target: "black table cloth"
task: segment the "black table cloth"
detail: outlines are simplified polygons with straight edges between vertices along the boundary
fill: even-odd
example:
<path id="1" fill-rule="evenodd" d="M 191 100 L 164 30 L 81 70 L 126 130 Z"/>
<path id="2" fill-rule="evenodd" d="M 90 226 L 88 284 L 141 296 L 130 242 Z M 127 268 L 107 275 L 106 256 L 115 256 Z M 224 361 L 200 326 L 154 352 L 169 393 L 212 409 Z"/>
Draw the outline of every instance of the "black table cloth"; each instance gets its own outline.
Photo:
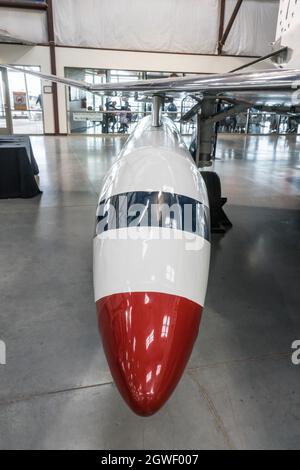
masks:
<path id="1" fill-rule="evenodd" d="M 21 135 L 16 136 L 10 135 L 0 135 L 0 147 L 5 146 L 21 147 L 25 147 L 27 152 L 28 158 L 31 164 L 34 174 L 34 175 L 38 175 L 39 173 L 39 169 L 36 160 L 35 160 L 31 144 L 30 138 L 29 136 Z"/>
<path id="2" fill-rule="evenodd" d="M 0 198 L 30 198 L 42 194 L 37 184 L 33 173 L 38 170 L 37 165 L 31 164 L 34 162 L 28 158 L 28 152 L 25 146 L 20 145 L 14 146 L 6 146 L 2 139 L 2 146 L 0 143 Z"/>

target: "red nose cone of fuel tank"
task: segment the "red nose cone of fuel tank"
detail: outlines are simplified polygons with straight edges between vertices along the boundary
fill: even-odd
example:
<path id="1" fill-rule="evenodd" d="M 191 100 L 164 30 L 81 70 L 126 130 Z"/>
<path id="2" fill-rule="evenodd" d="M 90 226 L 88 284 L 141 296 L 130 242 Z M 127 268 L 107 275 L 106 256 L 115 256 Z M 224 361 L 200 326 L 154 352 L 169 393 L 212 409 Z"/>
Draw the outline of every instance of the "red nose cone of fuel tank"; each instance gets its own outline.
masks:
<path id="1" fill-rule="evenodd" d="M 175 388 L 183 372 L 191 353 L 198 332 L 202 310 L 201 306 L 183 297 L 161 293 L 151 292 L 128 293 L 116 294 L 102 298 L 97 303 L 98 322 L 106 356 L 115 382 L 122 396 L 133 411 L 139 415 L 148 416 L 159 410 L 168 399 Z"/>

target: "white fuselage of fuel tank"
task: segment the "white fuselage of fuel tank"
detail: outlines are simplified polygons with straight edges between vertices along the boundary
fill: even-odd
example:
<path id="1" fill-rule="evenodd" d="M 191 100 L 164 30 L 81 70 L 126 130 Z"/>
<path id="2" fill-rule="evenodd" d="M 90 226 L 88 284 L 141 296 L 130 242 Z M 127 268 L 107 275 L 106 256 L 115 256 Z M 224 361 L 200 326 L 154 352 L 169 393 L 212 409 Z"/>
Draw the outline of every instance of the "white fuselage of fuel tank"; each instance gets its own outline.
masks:
<path id="1" fill-rule="evenodd" d="M 160 409 L 174 390 L 185 368 L 198 333 L 207 286 L 210 254 L 210 229 L 208 199 L 205 184 L 174 123 L 169 118 L 163 118 L 161 126 L 154 128 L 150 117 L 146 117 L 139 123 L 106 177 L 100 196 L 97 211 L 96 235 L 94 241 L 94 288 L 99 330 L 112 375 L 121 394 L 133 411 L 142 416 L 149 416 Z"/>
<path id="2" fill-rule="evenodd" d="M 94 283 L 95 301 L 115 293 L 135 291 L 156 291 L 183 296 L 203 306 L 206 292 L 210 255 L 208 199 L 205 184 L 174 123 L 168 118 L 163 118 L 161 127 L 152 127 L 150 117 L 146 117 L 139 123 L 105 179 L 99 200 L 98 215 L 102 204 L 102 214 L 108 203 L 116 196 L 128 197 L 126 210 L 129 210 L 130 221 L 118 226 L 111 219 L 112 225 L 104 230 L 99 227 L 94 242 Z M 189 204 L 200 203 L 192 217 L 200 219 L 194 222 L 194 231 L 189 229 L 190 222 L 187 215 L 185 223 L 188 228 L 178 225 L 179 214 L 172 220 L 161 220 L 170 216 L 163 213 L 159 223 L 145 222 L 145 214 L 141 214 L 144 223 L 137 224 L 139 212 L 135 214 L 136 204 L 145 204 L 145 210 L 150 211 L 147 195 L 156 194 L 159 202 L 166 203 L 163 194 L 180 196 L 175 200 L 171 196 L 171 202 L 183 202 L 187 207 L 187 213 Z"/>

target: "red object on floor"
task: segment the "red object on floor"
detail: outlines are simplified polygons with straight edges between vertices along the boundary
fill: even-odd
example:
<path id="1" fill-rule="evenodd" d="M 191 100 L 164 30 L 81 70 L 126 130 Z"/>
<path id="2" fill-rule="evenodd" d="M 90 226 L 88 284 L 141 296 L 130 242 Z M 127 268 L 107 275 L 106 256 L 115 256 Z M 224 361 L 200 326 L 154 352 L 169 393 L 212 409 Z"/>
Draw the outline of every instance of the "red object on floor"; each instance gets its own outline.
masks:
<path id="1" fill-rule="evenodd" d="M 193 346 L 198 334 L 202 311 L 202 307 L 194 302 L 179 296 L 153 292 L 135 292 L 110 295 L 101 299 L 97 303 L 98 324 L 104 347 L 105 352 L 113 378 L 123 398 L 135 413 L 144 416 L 151 415 L 160 409 L 170 396 L 181 377 L 192 351 Z"/>

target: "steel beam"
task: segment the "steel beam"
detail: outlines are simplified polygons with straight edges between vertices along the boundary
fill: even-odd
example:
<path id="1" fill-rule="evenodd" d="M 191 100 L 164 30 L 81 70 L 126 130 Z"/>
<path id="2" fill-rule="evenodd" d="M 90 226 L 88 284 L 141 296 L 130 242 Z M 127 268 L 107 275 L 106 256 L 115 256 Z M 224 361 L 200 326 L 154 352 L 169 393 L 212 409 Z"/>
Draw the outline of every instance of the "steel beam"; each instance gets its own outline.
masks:
<path id="1" fill-rule="evenodd" d="M 0 7 L 5 7 L 22 9 L 41 10 L 45 10 L 49 7 L 48 6 L 46 2 L 37 3 L 24 0 L 24 1 L 4 0 L 0 0 Z"/>
<path id="2" fill-rule="evenodd" d="M 53 11 L 53 7 L 52 0 L 48 0 L 47 16 L 48 36 L 50 56 L 51 68 L 51 75 L 57 75 L 56 60 L 55 36 L 54 28 Z M 56 135 L 59 134 L 59 120 L 58 103 L 57 84 L 52 82 L 53 109 L 54 107 L 54 131 Z"/>
<path id="3" fill-rule="evenodd" d="M 220 55 L 221 54 L 224 46 L 237 16 L 241 6 L 243 2 L 243 0 L 237 0 L 234 10 L 230 18 L 224 33 L 223 34 L 221 39 L 219 42 L 219 47 L 218 51 Z"/>
<path id="4" fill-rule="evenodd" d="M 240 105 L 233 106 L 230 108 L 224 111 L 216 113 L 206 118 L 206 123 L 209 124 L 214 124 L 221 121 L 227 117 L 230 116 L 234 115 L 247 111 L 248 107 L 244 104 L 240 104 Z"/>
<path id="5" fill-rule="evenodd" d="M 232 70 L 231 69 L 229 73 L 231 73 L 236 72 L 248 67 L 254 65 L 270 58 L 274 57 L 278 55 L 287 55 L 288 51 L 288 47 L 283 47 L 275 51 L 274 51 L 266 55 L 256 59 L 250 62 Z"/>
<path id="6" fill-rule="evenodd" d="M 222 51 L 221 42 L 224 33 L 224 29 L 225 11 L 225 0 L 220 0 L 221 3 L 220 8 L 220 14 L 219 27 L 218 46 L 218 55 L 220 55 Z"/>

